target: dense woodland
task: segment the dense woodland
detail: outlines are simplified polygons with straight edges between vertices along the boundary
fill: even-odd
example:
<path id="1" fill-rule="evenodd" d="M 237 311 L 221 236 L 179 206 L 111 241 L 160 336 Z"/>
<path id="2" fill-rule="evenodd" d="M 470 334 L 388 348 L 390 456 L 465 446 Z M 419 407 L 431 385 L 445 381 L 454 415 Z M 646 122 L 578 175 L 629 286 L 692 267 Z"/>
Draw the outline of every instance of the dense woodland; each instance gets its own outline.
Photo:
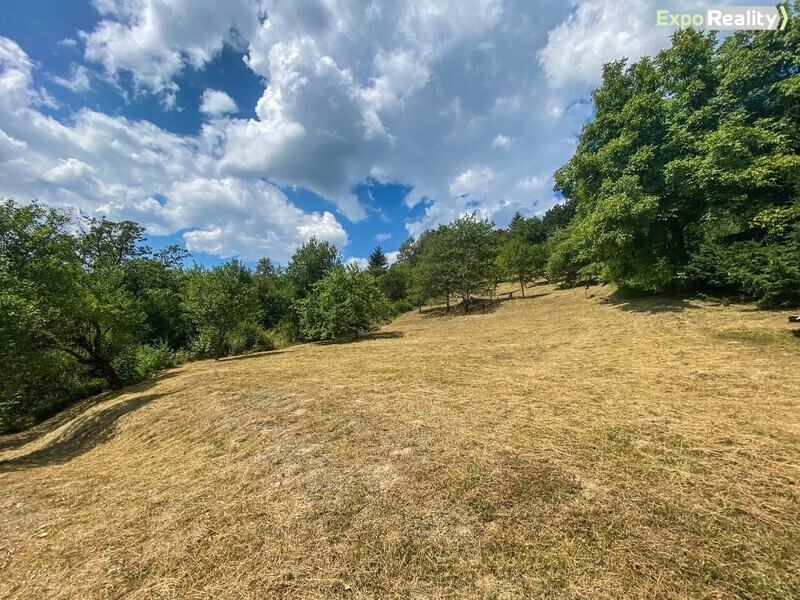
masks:
<path id="1" fill-rule="evenodd" d="M 355 337 L 380 326 L 395 315 L 435 301 L 469 313 L 476 298 L 489 298 L 500 281 L 517 281 L 524 296 L 526 283 L 543 278 L 570 286 L 589 281 L 613 283 L 632 292 L 704 291 L 748 298 L 768 308 L 800 304 L 800 29 L 793 27 L 784 32 L 739 32 L 718 43 L 715 36 L 689 29 L 675 33 L 671 49 L 629 65 L 623 60 L 605 66 L 602 84 L 593 94 L 595 116 L 582 130 L 574 157 L 555 174 L 555 187 L 564 200 L 539 217 L 516 216 L 504 230 L 472 213 L 405 241 L 391 266 L 380 246 L 371 254 L 367 270 L 344 262 L 337 248 L 314 238 L 298 249 L 284 268 L 262 258 L 253 268 L 236 259 L 212 268 L 191 265 L 190 255 L 176 246 L 155 252 L 146 246 L 143 229 L 135 223 L 85 219 L 34 202 L 23 205 L 7 199 L 0 208 L 0 430 L 22 429 L 80 398 L 142 380 L 164 368 L 193 359 L 269 350 L 297 342 Z"/>

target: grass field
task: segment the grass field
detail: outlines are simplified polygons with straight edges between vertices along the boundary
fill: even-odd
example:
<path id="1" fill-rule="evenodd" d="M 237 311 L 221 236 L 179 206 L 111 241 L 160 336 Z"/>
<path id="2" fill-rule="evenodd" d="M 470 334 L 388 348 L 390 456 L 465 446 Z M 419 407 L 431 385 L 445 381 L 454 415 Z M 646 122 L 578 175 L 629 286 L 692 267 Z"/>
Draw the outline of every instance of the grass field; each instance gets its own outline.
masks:
<path id="1" fill-rule="evenodd" d="M 375 335 L 351 343 L 304 345 L 250 357 L 190 364 L 120 393 L 92 399 L 29 432 L 0 439 L 0 598 L 147 598 L 386 597 L 779 598 L 800 597 L 800 338 L 793 337 L 785 313 L 686 299 L 616 300 L 608 288 L 561 290 L 537 284 L 526 299 L 507 301 L 476 315 L 447 315 L 437 309 L 404 315 Z"/>

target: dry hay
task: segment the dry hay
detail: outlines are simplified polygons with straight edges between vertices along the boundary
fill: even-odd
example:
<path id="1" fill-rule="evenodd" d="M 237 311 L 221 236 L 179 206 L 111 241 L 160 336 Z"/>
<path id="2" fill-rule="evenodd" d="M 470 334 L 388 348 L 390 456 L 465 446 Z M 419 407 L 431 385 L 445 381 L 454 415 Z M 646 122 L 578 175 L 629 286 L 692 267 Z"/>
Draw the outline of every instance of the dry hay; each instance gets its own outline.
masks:
<path id="1" fill-rule="evenodd" d="M 614 300 L 607 288 L 568 290 L 538 284 L 529 299 L 508 301 L 464 318 L 433 311 L 404 315 L 378 334 L 349 344 L 305 345 L 247 358 L 189 364 L 121 394 L 98 397 L 25 435 L 0 438 L 0 596 L 26 598 L 259 598 L 280 596 L 417 597 L 798 597 L 800 593 L 800 512 L 797 499 L 800 456 L 800 345 L 782 313 L 682 299 Z"/>

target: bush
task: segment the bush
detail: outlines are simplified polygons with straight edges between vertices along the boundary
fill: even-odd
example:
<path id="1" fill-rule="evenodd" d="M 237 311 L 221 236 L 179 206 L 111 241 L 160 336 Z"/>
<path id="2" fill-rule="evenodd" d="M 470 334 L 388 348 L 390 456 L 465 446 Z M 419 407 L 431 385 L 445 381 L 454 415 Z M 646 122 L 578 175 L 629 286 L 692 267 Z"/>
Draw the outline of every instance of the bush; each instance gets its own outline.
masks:
<path id="1" fill-rule="evenodd" d="M 401 299 L 392 303 L 392 309 L 395 314 L 400 314 L 414 310 L 415 307 L 406 299 Z"/>
<path id="2" fill-rule="evenodd" d="M 302 333 L 309 340 L 333 339 L 348 336 L 357 336 L 359 333 L 375 329 L 388 318 L 391 309 L 385 295 L 377 286 L 373 277 L 365 271 L 360 271 L 356 264 L 337 267 L 323 279 L 314 285 L 312 295 L 293 304 L 299 315 Z"/>
<path id="3" fill-rule="evenodd" d="M 291 328 L 281 325 L 267 332 L 267 334 L 272 342 L 273 349 L 281 349 L 290 346 L 294 343 L 294 339 L 292 335 Z"/>
<path id="4" fill-rule="evenodd" d="M 99 393 L 107 388 L 106 380 L 93 378 L 90 369 L 77 364 L 69 357 L 57 352 L 43 352 L 31 356 L 14 371 L 15 377 L 7 377 L 0 379 L 0 433 L 19 431 L 49 417 L 77 400 Z"/>
<path id="5" fill-rule="evenodd" d="M 258 325 L 246 323 L 237 327 L 229 336 L 228 349 L 231 354 L 242 354 L 252 352 L 257 352 L 274 350 L 275 346 L 269 333 Z"/>
<path id="6" fill-rule="evenodd" d="M 175 362 L 174 354 L 164 341 L 154 345 L 144 345 L 139 347 L 137 352 L 138 366 L 138 372 L 141 379 L 152 377 L 160 371 L 174 366 Z"/>
<path id="7" fill-rule="evenodd" d="M 174 366 L 174 354 L 164 341 L 151 345 L 141 345 L 129 348 L 115 360 L 114 367 L 126 386 L 153 376 L 162 370 Z"/>

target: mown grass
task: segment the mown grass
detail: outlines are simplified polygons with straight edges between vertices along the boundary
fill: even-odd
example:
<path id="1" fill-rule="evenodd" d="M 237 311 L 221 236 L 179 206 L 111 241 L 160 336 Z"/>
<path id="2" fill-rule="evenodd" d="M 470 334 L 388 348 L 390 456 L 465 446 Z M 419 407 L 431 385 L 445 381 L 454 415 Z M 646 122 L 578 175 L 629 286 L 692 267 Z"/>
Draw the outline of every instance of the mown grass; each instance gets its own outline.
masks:
<path id="1" fill-rule="evenodd" d="M 800 345 L 783 313 L 676 298 L 619 299 L 605 288 L 562 290 L 540 284 L 530 289 L 531 299 L 507 301 L 475 314 L 408 313 L 373 336 L 352 343 L 304 345 L 242 359 L 188 364 L 149 383 L 92 402 L 29 433 L 0 439 L 0 597 L 254 598 L 279 597 L 700 597 L 790 598 L 800 596 Z"/>

